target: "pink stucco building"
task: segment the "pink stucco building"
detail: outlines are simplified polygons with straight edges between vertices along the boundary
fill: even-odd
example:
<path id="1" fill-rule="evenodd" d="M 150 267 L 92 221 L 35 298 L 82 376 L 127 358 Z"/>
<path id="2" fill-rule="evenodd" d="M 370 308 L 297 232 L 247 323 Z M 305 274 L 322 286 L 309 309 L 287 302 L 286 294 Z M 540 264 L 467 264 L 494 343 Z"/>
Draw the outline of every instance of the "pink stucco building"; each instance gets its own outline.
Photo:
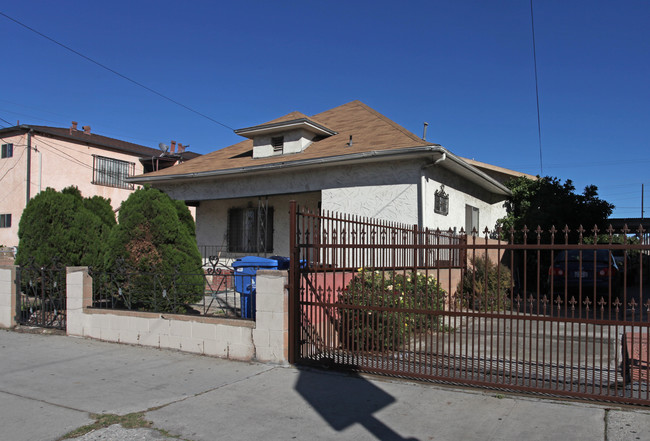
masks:
<path id="1" fill-rule="evenodd" d="M 84 197 L 97 195 L 110 199 L 115 211 L 137 186 L 126 182 L 124 178 L 168 167 L 178 162 L 199 155 L 179 149 L 180 153 L 174 151 L 165 154 L 160 150 L 92 133 L 89 126 L 78 128 L 74 121 L 70 128 L 23 125 L 0 129 L 0 185 L 2 189 L 0 200 L 0 246 L 18 246 L 18 226 L 22 212 L 28 200 L 48 187 L 60 190 L 71 185 L 77 186 Z"/>

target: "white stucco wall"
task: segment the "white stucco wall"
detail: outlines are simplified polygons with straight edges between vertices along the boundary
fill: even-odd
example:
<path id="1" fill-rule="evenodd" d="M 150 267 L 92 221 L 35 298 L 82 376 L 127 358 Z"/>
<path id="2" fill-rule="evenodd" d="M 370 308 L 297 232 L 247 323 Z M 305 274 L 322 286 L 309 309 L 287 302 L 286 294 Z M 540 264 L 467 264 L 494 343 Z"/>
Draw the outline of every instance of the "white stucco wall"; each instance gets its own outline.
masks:
<path id="1" fill-rule="evenodd" d="M 368 158 L 363 164 L 336 164 L 328 167 L 318 166 L 308 169 L 284 169 L 259 173 L 249 173 L 244 176 L 229 176 L 213 180 L 200 180 L 190 183 L 157 183 L 155 187 L 161 189 L 175 199 L 186 200 L 208 200 L 247 197 L 255 197 L 259 195 L 298 194 L 338 188 L 364 186 L 406 184 L 418 184 L 421 161 L 375 162 Z"/>
<path id="2" fill-rule="evenodd" d="M 479 209 L 479 221 L 482 231 L 486 226 L 492 230 L 497 219 L 505 214 L 503 199 L 495 196 L 472 182 L 457 175 L 442 167 L 420 159 L 404 161 L 380 162 L 367 158 L 363 163 L 303 169 L 286 169 L 259 174 L 186 183 L 156 185 L 176 199 L 201 201 L 197 214 L 197 238 L 200 245 L 226 245 L 227 209 L 233 207 L 257 207 L 258 195 L 269 195 L 269 204 L 275 208 L 274 231 L 274 254 L 288 255 L 288 200 L 297 199 L 299 204 L 317 208 L 320 201 L 321 209 L 402 223 L 446 230 L 450 228 L 459 230 L 465 227 L 465 205 L 469 204 Z M 449 197 L 449 215 L 443 216 L 434 212 L 434 193 L 444 184 Z"/>
<path id="3" fill-rule="evenodd" d="M 494 229 L 497 220 L 505 215 L 504 199 L 498 198 L 476 185 L 440 167 L 432 167 L 424 170 L 422 179 L 423 221 L 423 227 L 438 228 L 444 231 L 450 229 L 460 231 L 461 228 L 465 228 L 465 206 L 470 205 L 479 209 L 479 225 L 481 234 L 486 227 L 490 230 Z M 434 208 L 436 190 L 440 190 L 442 184 L 444 186 L 444 190 L 449 196 L 449 210 L 447 215 L 435 213 Z"/>
<path id="4" fill-rule="evenodd" d="M 416 184 L 397 184 L 393 185 L 381 185 L 348 187 L 322 190 L 322 209 L 342 213 L 403 223 L 411 225 L 418 224 L 418 189 Z"/>
<path id="5" fill-rule="evenodd" d="M 281 153 L 275 153 L 271 144 L 273 137 L 280 136 L 284 136 L 283 154 L 287 154 L 298 153 L 304 150 L 311 143 L 311 139 L 314 135 L 302 129 L 288 132 L 281 135 L 277 135 L 259 136 L 254 138 L 253 157 L 258 158 L 273 156 Z"/>

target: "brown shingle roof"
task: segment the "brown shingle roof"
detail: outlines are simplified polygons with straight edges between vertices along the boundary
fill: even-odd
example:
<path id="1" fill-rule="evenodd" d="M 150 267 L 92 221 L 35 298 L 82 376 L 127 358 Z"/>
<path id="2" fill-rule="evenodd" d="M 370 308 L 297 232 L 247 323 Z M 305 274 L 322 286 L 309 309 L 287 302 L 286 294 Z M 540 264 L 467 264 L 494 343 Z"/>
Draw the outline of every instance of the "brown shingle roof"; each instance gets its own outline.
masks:
<path id="1" fill-rule="evenodd" d="M 190 174 L 221 170 L 237 169 L 271 164 L 284 163 L 375 151 L 432 145 L 397 124 L 359 101 L 354 101 L 315 115 L 309 119 L 339 133 L 313 143 L 302 152 L 298 153 L 254 159 L 252 156 L 253 140 L 247 140 L 202 156 L 169 169 L 145 174 L 147 178 Z M 299 112 L 293 112 L 265 124 L 288 121 L 306 117 Z M 352 146 L 347 145 L 352 134 Z"/>

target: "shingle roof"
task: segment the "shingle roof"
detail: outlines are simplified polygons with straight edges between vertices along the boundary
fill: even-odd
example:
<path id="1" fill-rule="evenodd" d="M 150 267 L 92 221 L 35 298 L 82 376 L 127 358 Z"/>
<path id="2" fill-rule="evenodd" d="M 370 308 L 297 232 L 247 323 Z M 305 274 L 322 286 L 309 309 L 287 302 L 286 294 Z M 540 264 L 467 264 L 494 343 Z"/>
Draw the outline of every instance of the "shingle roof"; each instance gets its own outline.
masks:
<path id="1" fill-rule="evenodd" d="M 152 148 L 92 133 L 87 134 L 83 131 L 77 130 L 71 130 L 68 128 L 62 128 L 45 126 L 27 125 L 23 125 L 15 127 L 10 127 L 2 131 L 22 131 L 31 128 L 36 132 L 70 140 L 77 142 L 92 144 L 96 146 L 121 152 L 128 153 L 143 157 L 160 156 L 161 152 L 159 149 Z"/>
<path id="2" fill-rule="evenodd" d="M 366 152 L 436 145 L 425 141 L 359 101 L 354 101 L 315 115 L 309 119 L 338 133 L 313 143 L 301 153 L 253 159 L 253 140 L 247 140 L 188 161 L 173 168 L 147 173 L 146 177 L 167 177 L 220 170 L 239 169 L 249 167 L 256 167 L 268 164 L 287 163 L 306 160 L 356 154 Z M 276 123 L 307 117 L 299 112 L 294 112 L 264 124 Z M 349 147 L 350 136 L 353 144 Z"/>

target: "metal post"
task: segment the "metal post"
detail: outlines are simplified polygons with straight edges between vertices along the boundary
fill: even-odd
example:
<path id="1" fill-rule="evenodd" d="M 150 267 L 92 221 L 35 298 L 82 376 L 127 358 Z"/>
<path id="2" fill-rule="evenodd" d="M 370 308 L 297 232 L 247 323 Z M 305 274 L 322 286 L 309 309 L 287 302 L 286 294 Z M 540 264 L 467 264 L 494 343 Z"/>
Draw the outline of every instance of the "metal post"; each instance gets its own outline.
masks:
<path id="1" fill-rule="evenodd" d="M 289 357 L 289 363 L 295 364 L 298 356 L 299 348 L 299 344 L 298 339 L 300 322 L 299 317 L 300 308 L 298 298 L 300 278 L 300 251 L 298 247 L 297 214 L 297 204 L 295 200 L 290 200 L 290 257 L 289 288 Z"/>

